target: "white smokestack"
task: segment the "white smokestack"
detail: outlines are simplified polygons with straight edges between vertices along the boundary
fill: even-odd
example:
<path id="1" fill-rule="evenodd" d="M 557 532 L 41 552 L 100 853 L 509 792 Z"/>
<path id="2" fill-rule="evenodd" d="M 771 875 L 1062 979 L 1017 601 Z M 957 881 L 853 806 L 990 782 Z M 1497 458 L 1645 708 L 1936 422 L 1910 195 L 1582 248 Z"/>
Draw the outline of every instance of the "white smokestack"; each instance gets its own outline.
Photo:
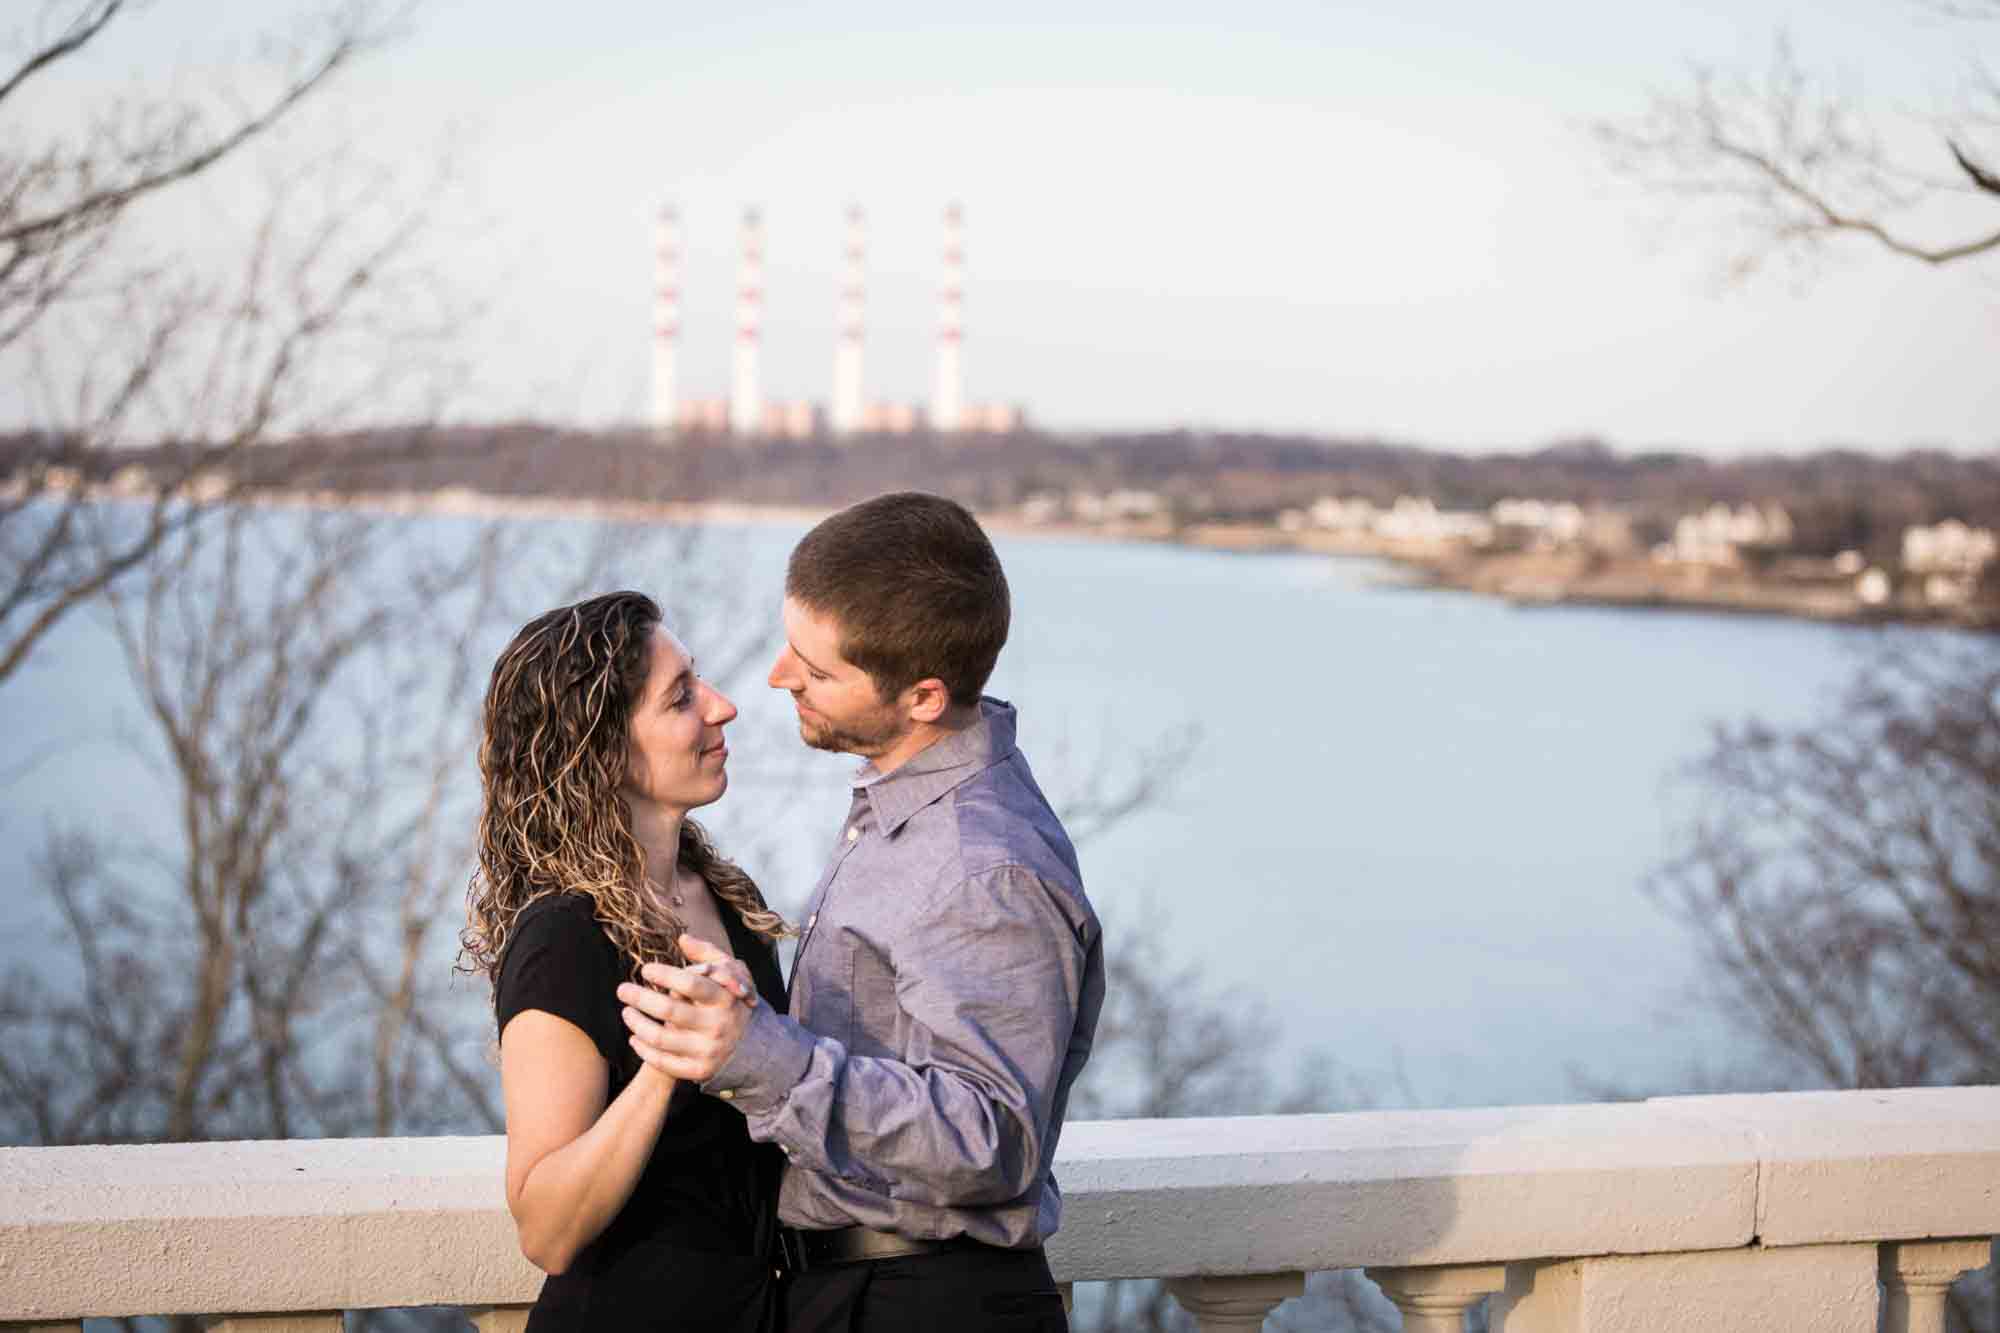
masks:
<path id="1" fill-rule="evenodd" d="M 763 228 L 757 209 L 745 210 L 741 233 L 742 249 L 738 293 L 737 330 L 730 418 L 731 429 L 738 437 L 749 437 L 762 433 L 762 405 L 759 387 L 759 352 L 763 290 Z"/>
<path id="2" fill-rule="evenodd" d="M 961 355 L 964 262 L 962 209 L 955 202 L 946 209 L 936 373 L 930 425 L 938 433 L 956 433 L 961 425 L 963 394 Z"/>
<path id="3" fill-rule="evenodd" d="M 861 427 L 863 408 L 862 360 L 864 335 L 865 221 L 862 209 L 854 205 L 847 213 L 844 275 L 840 298 L 831 426 L 835 436 L 849 436 Z"/>
<path id="4" fill-rule="evenodd" d="M 675 433 L 677 405 L 676 356 L 679 325 L 679 294 L 680 240 L 677 213 L 669 207 L 662 209 L 656 227 L 655 252 L 655 301 L 652 387 L 652 426 L 659 438 L 669 438 Z"/>

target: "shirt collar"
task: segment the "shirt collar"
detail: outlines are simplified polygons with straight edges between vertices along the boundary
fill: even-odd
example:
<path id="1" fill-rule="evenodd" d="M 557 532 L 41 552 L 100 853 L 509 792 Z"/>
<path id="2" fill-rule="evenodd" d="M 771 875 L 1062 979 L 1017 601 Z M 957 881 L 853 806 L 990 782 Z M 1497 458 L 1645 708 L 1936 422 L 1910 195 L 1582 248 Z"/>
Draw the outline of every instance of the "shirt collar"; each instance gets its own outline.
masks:
<path id="1" fill-rule="evenodd" d="M 886 775 L 876 770 L 871 760 L 858 770 L 852 784 L 857 793 L 865 792 L 883 836 L 891 836 L 918 810 L 942 798 L 964 782 L 997 763 L 1015 750 L 1016 711 L 1010 703 L 990 697 L 981 697 L 978 721 L 963 730 L 947 735 Z"/>

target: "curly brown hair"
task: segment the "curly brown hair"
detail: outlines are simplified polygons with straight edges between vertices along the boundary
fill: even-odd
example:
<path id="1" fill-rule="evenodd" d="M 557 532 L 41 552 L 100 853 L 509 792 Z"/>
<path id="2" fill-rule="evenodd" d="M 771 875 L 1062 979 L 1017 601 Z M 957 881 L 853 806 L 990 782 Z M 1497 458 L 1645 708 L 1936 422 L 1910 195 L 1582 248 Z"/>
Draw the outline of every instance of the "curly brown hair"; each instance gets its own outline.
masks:
<path id="1" fill-rule="evenodd" d="M 646 886 L 645 852 L 633 831 L 630 809 L 621 794 L 629 769 L 629 720 L 648 680 L 653 632 L 663 618 L 658 604 L 639 592 L 618 591 L 550 611 L 525 625 L 497 660 L 485 698 L 479 762 L 483 797 L 478 829 L 478 865 L 468 890 L 468 921 L 461 935 L 461 967 L 494 981 L 519 915 L 534 901 L 569 891 L 592 899 L 595 916 L 636 974 L 644 961 L 685 962 L 677 941 L 685 925 Z M 747 874 L 719 854 L 701 826 L 686 818 L 679 837 L 678 862 L 692 871 L 761 938 L 772 943 L 791 932 Z"/>

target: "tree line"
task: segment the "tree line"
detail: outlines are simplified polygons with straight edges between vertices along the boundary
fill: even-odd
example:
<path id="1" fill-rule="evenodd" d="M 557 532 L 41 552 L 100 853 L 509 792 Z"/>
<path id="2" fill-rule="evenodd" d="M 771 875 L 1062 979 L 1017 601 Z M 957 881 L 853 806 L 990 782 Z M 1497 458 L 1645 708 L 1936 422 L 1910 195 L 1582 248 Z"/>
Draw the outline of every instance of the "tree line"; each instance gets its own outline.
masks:
<path id="1" fill-rule="evenodd" d="M 731 502 L 813 508 L 842 504 L 917 481 L 988 512 L 1013 508 L 1032 496 L 1133 489 L 1154 491 L 1175 522 L 1262 521 L 1326 495 L 1363 498 L 1385 507 L 1401 496 L 1426 496 L 1447 508 L 1485 510 L 1503 498 L 1532 498 L 1625 508 L 1643 541 L 1667 535 L 1678 517 L 1713 505 L 1782 505 L 1793 519 L 1795 551 L 1820 556 L 1853 549 L 1876 559 L 1894 559 L 1906 527 L 1949 519 L 2000 528 L 2000 456 L 1931 450 L 1886 454 L 1847 449 L 1739 458 L 1667 452 L 1624 454 L 1600 443 L 1571 443 L 1518 453 L 1466 454 L 1371 442 L 1181 431 L 1081 437 L 861 437 L 848 442 L 696 440 L 668 446 L 644 431 L 586 431 L 523 423 L 356 432 L 332 438 L 282 440 L 231 457 L 218 473 L 246 491 L 318 489 L 354 493 L 427 493 L 453 487 L 509 497 Z M 43 436 L 0 437 L 0 475 L 45 477 L 52 466 L 105 482 L 134 464 L 173 475 L 183 466 L 180 450 L 90 451 Z"/>

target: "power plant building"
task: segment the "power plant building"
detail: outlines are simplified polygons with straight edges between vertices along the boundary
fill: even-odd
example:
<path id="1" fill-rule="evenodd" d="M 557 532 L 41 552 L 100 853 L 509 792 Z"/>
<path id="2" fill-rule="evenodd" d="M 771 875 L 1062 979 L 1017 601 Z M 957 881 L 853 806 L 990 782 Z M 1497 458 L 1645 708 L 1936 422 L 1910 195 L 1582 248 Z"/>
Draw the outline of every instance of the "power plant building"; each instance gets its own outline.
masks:
<path id="1" fill-rule="evenodd" d="M 867 236 L 865 215 L 858 205 L 844 213 L 830 409 L 805 401 L 766 400 L 760 376 L 765 307 L 765 236 L 762 217 L 754 208 L 741 216 L 731 380 L 728 397 L 680 398 L 677 359 L 681 318 L 682 238 L 680 218 L 672 208 L 662 210 L 655 228 L 652 426 L 661 439 L 847 440 L 858 436 L 911 436 L 925 430 L 938 435 L 1009 435 L 1024 429 L 1024 415 L 1018 407 L 965 403 L 962 356 L 965 265 L 963 209 L 956 202 L 945 209 L 937 310 L 936 349 L 930 400 L 926 406 L 867 398 L 864 374 Z"/>

